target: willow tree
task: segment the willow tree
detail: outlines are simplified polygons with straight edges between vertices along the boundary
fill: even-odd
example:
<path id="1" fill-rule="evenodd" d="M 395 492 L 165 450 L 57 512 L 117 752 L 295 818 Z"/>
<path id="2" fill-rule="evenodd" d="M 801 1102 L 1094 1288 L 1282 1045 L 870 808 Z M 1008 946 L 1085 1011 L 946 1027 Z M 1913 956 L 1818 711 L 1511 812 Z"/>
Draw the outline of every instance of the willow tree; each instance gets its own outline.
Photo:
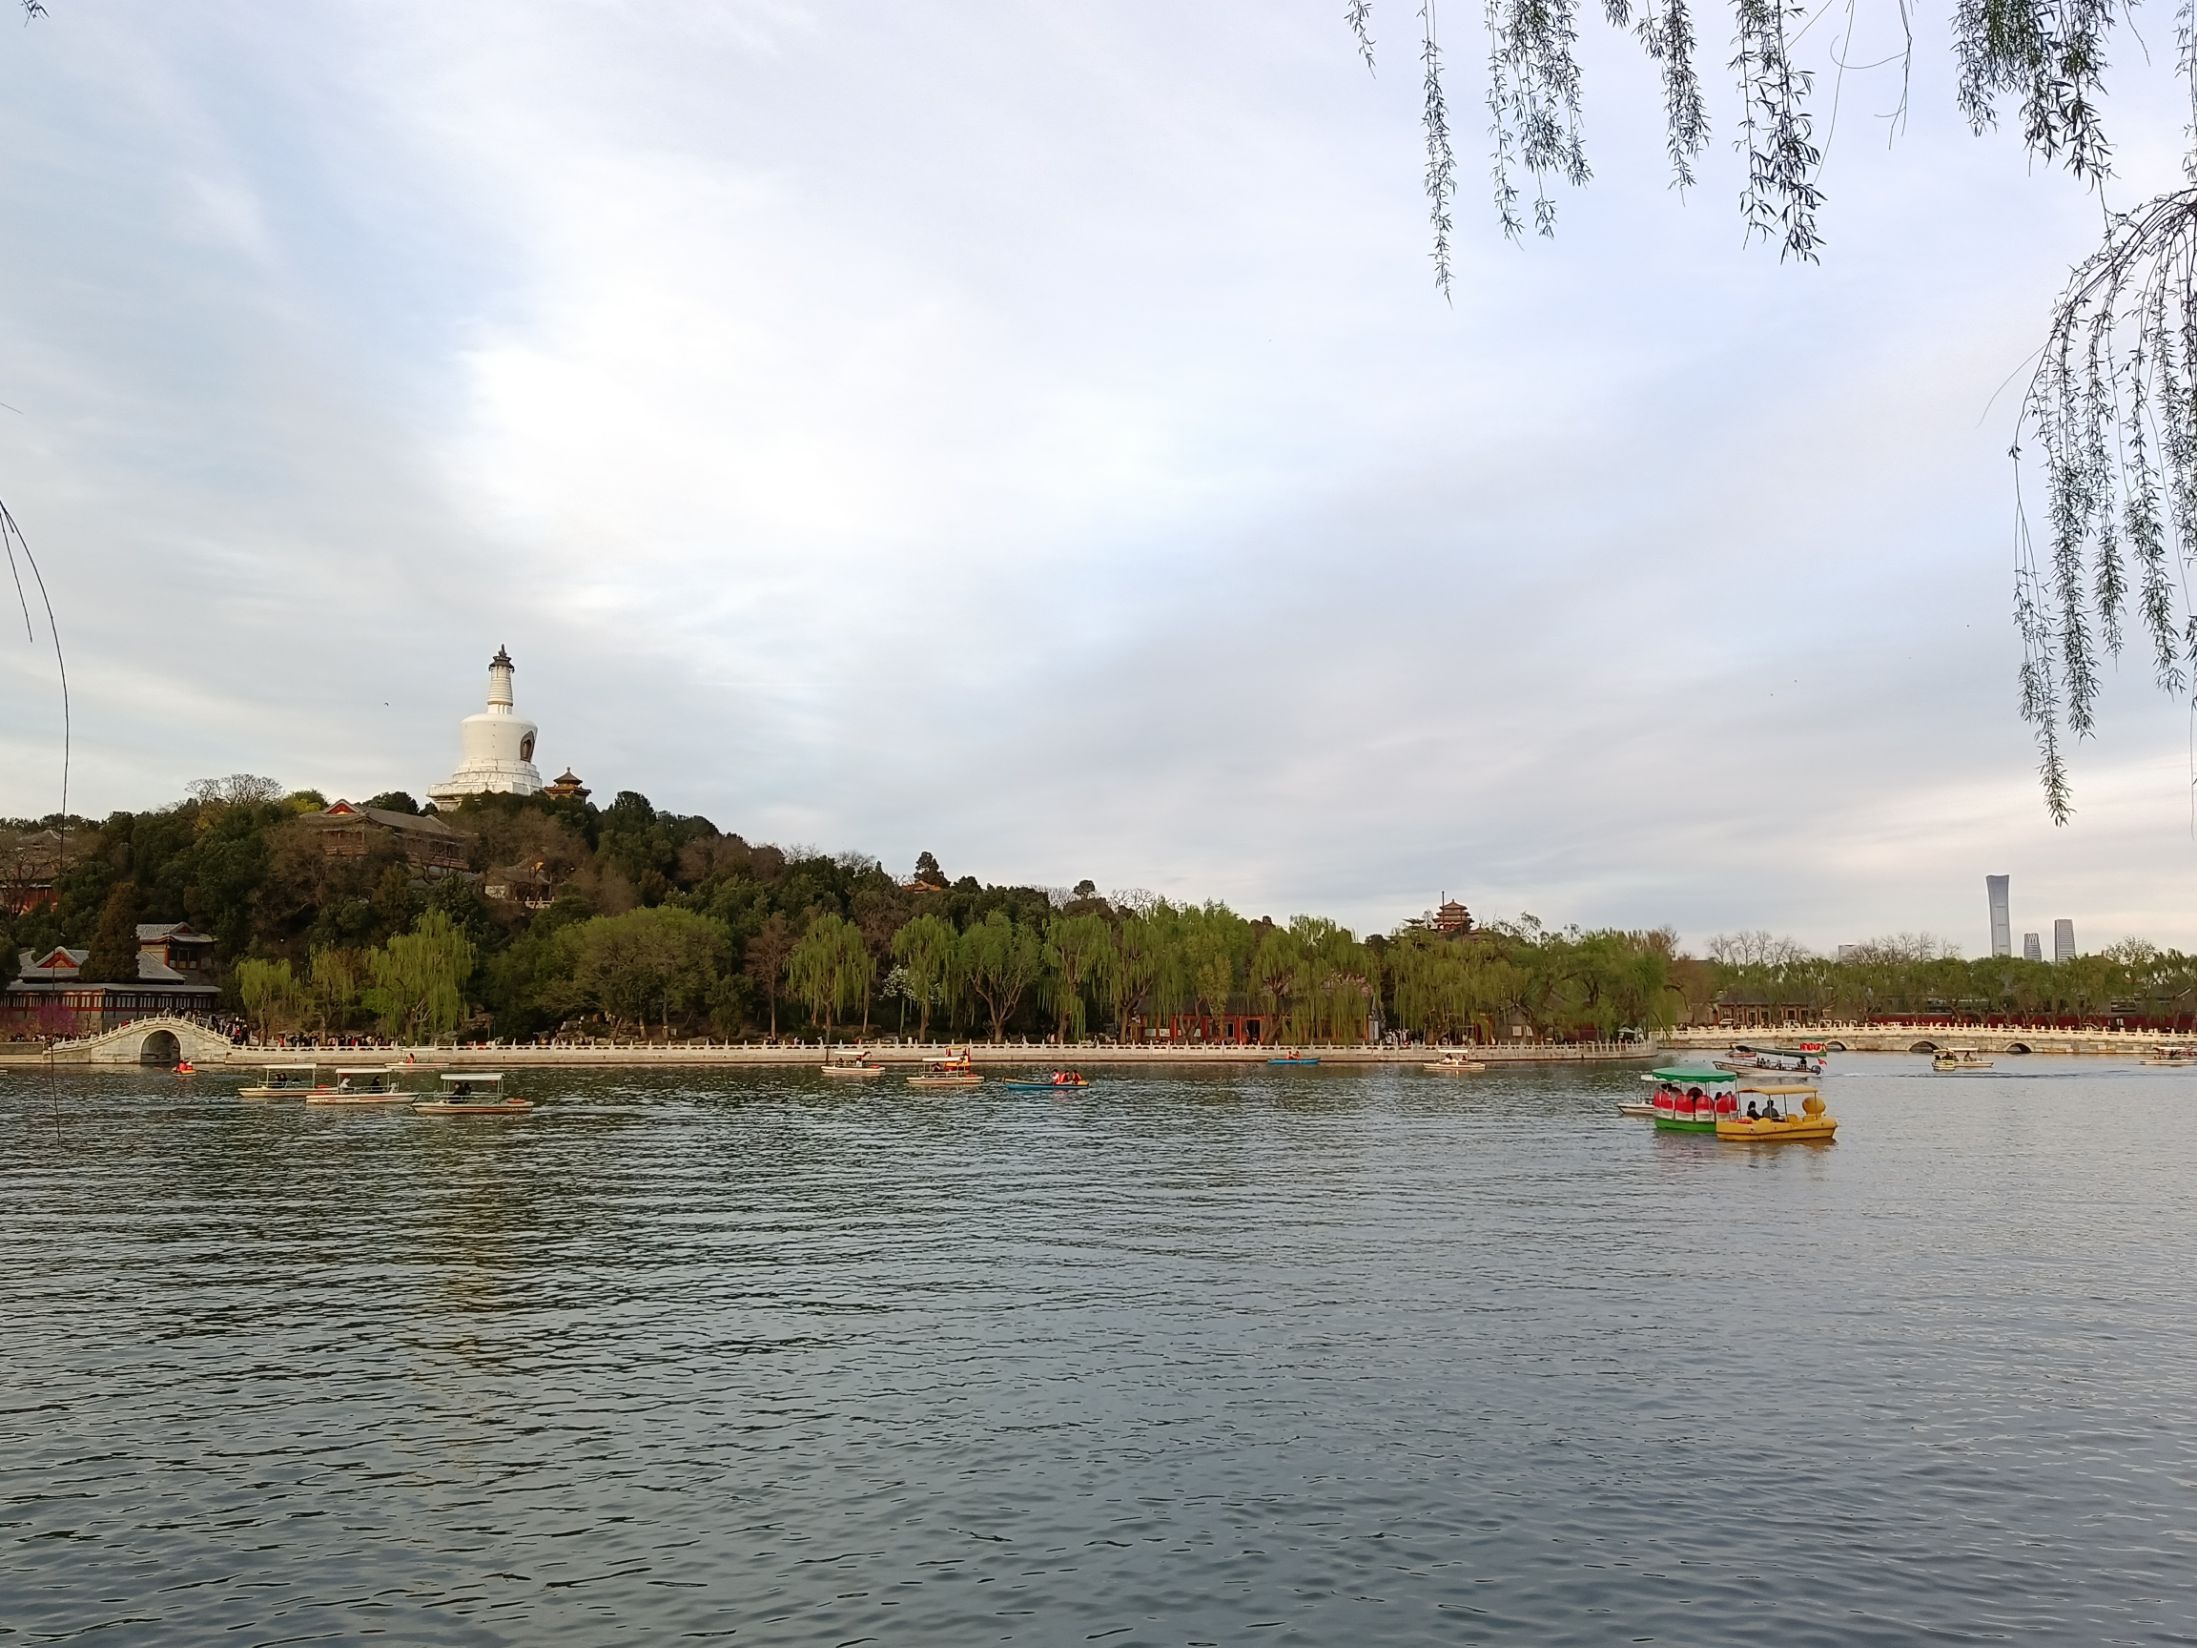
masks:
<path id="1" fill-rule="evenodd" d="M 837 1015 L 866 1000 L 875 963 L 856 924 L 836 914 L 823 914 L 813 920 L 791 952 L 787 965 L 789 982 L 814 1019 L 820 1020 L 825 1037 L 829 1038 Z"/>
<path id="2" fill-rule="evenodd" d="M 2110 0 L 1954 0 L 1950 28 L 1956 108 L 1979 136 L 2011 112 L 2025 150 L 2099 193 L 2103 235 L 2060 292 L 2014 420 L 2014 615 L 2023 650 L 2017 681 L 2019 712 L 2035 734 L 2045 806 L 2058 824 L 2072 816 L 2063 734 L 2093 735 L 2102 663 L 2119 654 L 2133 620 L 2160 690 L 2180 698 L 2197 684 L 2197 619 L 2185 575 L 2197 555 L 2197 0 L 2177 5 L 2173 67 L 2189 103 L 2180 183 L 2132 207 L 2110 203 L 2115 156 L 2103 120 L 2108 49 L 2116 22 L 2134 19 Z M 1558 189 L 1588 182 L 1577 0 L 1483 0 L 1491 215 L 1507 237 L 1555 233 Z M 1822 252 L 1818 72 L 1795 55 L 1817 14 L 1787 0 L 1729 0 L 1732 146 L 1742 162 L 1738 205 L 1745 237 L 1796 261 L 1817 262 Z M 1713 130 L 1689 0 L 1602 0 L 1605 22 L 1637 40 L 1661 95 L 1670 181 L 1681 192 L 1695 185 Z M 1458 190 L 1445 56 L 1435 0 L 1413 7 L 1434 283 L 1446 300 L 1452 293 L 1452 207 Z M 1903 43 L 1877 67 L 1899 76 L 1891 130 L 1905 124 L 1916 14 L 1901 0 L 1879 12 Z M 1851 60 L 1857 7 L 1849 0 L 1843 21 L 1809 50 L 1842 72 Z M 1344 19 L 1369 69 L 1375 64 L 1373 0 L 1345 0 Z M 2151 49 L 2133 38 L 2129 55 L 2148 70 Z"/>
<path id="3" fill-rule="evenodd" d="M 411 931 L 397 935 L 367 956 L 367 973 L 372 983 L 362 998 L 387 1037 L 432 1041 L 455 1030 L 466 1013 L 465 985 L 472 972 L 476 953 L 471 941 L 443 910 L 431 909 L 421 916 Z"/>
<path id="4" fill-rule="evenodd" d="M 305 1014 L 306 996 L 288 961 L 247 958 L 239 962 L 234 971 L 234 982 L 248 1021 L 261 1036 L 295 1030 Z"/>
<path id="5" fill-rule="evenodd" d="M 1087 1005 L 1085 993 L 1104 984 L 1113 960 L 1113 931 L 1106 918 L 1093 912 L 1070 915 L 1057 913 L 1048 924 L 1044 954 L 1048 988 L 1055 1010 L 1057 1040 L 1066 1044 L 1072 1032 L 1079 1041 L 1085 1032 Z"/>
<path id="6" fill-rule="evenodd" d="M 935 1005 L 951 1006 L 960 975 L 957 934 L 950 922 L 935 913 L 923 913 L 904 923 L 893 936 L 890 949 L 904 977 L 906 990 L 919 1004 L 919 1039 L 927 1039 L 929 1013 Z"/>
<path id="7" fill-rule="evenodd" d="M 991 1022 L 991 1040 L 996 1043 L 1003 1040 L 1006 1020 L 1012 1015 L 1027 990 L 1038 981 L 1045 964 L 1043 943 L 1037 931 L 996 909 L 962 933 L 959 946 L 960 972 L 986 1009 Z"/>

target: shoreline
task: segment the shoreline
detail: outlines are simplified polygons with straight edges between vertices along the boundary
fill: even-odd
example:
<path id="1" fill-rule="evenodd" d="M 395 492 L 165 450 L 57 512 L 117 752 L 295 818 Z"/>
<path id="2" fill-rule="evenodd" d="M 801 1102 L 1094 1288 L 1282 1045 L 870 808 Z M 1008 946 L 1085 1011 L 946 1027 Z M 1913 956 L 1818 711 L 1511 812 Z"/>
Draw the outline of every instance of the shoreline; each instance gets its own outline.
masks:
<path id="1" fill-rule="evenodd" d="M 1263 1066 L 1284 1053 L 1283 1046 L 1142 1047 L 968 1043 L 937 1044 L 836 1042 L 763 1044 L 659 1044 L 272 1048 L 252 1046 L 190 1052 L 191 1061 L 202 1071 L 250 1070 L 288 1062 L 424 1070 L 579 1068 L 817 1068 L 829 1057 L 863 1051 L 875 1064 L 913 1070 L 927 1060 L 965 1052 L 976 1066 Z M 1543 1044 L 1506 1048 L 1315 1046 L 1289 1049 L 1326 1065 L 1411 1067 L 1459 1052 L 1492 1068 L 1544 1064 L 1651 1063 L 1668 1051 L 1652 1044 Z M 140 1062 L 133 1047 L 99 1046 L 127 1033 L 117 1031 L 81 1047 L 19 1052 L 0 1048 L 0 1069 L 140 1070 L 164 1067 Z"/>

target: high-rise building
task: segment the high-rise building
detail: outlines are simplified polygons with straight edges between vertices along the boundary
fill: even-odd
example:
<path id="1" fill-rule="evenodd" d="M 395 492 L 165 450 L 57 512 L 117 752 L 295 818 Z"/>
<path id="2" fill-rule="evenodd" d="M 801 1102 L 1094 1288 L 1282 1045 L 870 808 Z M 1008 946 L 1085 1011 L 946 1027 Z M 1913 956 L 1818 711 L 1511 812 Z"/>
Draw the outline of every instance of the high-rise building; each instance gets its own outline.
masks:
<path id="1" fill-rule="evenodd" d="M 2042 953 L 2040 935 L 2035 932 L 2026 932 L 2023 936 L 2022 957 L 2028 961 L 2042 961 Z"/>
<path id="2" fill-rule="evenodd" d="M 2054 960 L 2056 964 L 2075 959 L 2076 949 L 2073 923 L 2070 918 L 2058 918 L 2054 924 Z"/>
<path id="3" fill-rule="evenodd" d="M 1990 919 L 1990 955 L 1997 957 L 2011 956 L 2012 950 L 2009 893 L 2010 876 L 2006 875 L 1987 875 L 1986 880 Z"/>

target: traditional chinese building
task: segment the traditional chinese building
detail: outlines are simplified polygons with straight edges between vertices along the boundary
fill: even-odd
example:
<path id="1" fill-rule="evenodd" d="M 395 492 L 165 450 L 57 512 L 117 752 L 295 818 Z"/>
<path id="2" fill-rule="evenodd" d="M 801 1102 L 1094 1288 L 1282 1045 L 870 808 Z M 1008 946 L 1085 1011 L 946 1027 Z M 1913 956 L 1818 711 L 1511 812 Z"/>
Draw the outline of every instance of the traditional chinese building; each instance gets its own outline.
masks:
<path id="1" fill-rule="evenodd" d="M 310 835 L 326 858 L 366 857 L 378 843 L 387 843 L 402 855 L 410 865 L 431 877 L 465 871 L 473 837 L 432 815 L 417 815 L 361 806 L 340 799 L 325 810 L 301 815 L 296 826 Z"/>
<path id="2" fill-rule="evenodd" d="M 42 955 L 25 950 L 18 955 L 19 976 L 0 997 L 0 1034 L 33 1034 L 58 1037 L 96 1033 L 138 1018 L 159 1014 L 203 1015 L 215 1005 L 220 989 L 213 979 L 213 940 L 182 923 L 139 924 L 136 980 L 125 982 L 86 982 L 81 974 L 92 953 L 86 948 L 60 946 Z"/>
<path id="3" fill-rule="evenodd" d="M 22 832 L 0 832 L 0 911 L 20 915 L 54 908 L 58 904 L 57 883 L 63 855 L 63 840 L 58 830 L 47 829 Z"/>

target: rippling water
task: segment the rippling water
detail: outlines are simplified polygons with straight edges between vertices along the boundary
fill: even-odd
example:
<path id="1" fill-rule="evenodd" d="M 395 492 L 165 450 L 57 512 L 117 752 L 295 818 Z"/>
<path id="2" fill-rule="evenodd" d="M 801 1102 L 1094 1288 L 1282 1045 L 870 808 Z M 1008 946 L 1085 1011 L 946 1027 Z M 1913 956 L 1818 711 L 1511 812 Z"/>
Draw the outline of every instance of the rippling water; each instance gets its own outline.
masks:
<path id="1" fill-rule="evenodd" d="M 1743 1150 L 1616 1117 L 1632 1071 L 1526 1071 L 1461 1080 L 1346 1070 L 1104 1074 L 1084 1097 L 829 1089 L 811 1073 L 543 1075 L 531 1119 L 472 1122 L 234 1102 L 232 1078 L 0 1076 L 0 1638 L 118 1643 L 416 1643 L 1053 1644 L 2197 1642 L 2196 1077 L 2031 1059 L 1995 1077 L 1928 1078 L 1915 1060 L 1847 1058 L 1827 1087 L 1845 1127 L 1835 1149 Z"/>

